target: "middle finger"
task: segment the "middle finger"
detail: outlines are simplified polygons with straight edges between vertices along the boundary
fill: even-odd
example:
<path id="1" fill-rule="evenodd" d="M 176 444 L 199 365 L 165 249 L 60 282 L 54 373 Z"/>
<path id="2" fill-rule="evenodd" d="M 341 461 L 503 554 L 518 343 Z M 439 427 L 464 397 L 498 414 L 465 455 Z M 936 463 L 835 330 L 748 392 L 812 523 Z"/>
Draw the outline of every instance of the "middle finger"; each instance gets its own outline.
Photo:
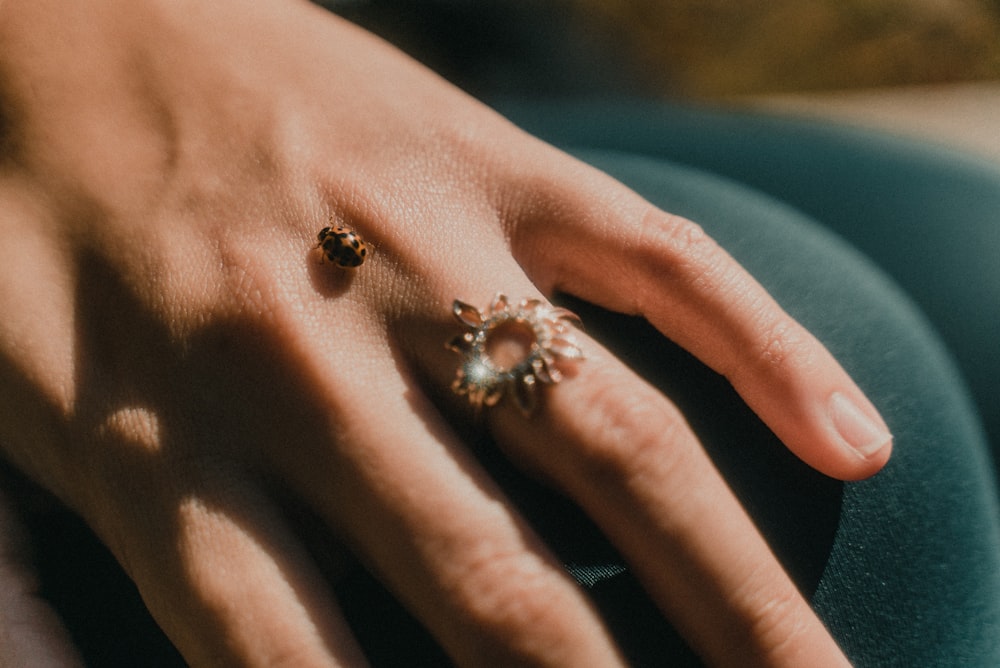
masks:
<path id="1" fill-rule="evenodd" d="M 548 389 L 538 412 L 527 419 L 510 405 L 497 406 L 490 421 L 499 442 L 517 461 L 539 469 L 568 492 L 620 549 L 654 600 L 700 653 L 713 665 L 845 666 L 847 660 L 789 579 L 675 407 L 594 341 L 588 341 L 586 362 L 580 365 L 573 380 Z"/>
<path id="2" fill-rule="evenodd" d="M 597 614 L 571 579 L 476 462 L 406 372 L 401 374 L 390 352 L 372 362 L 368 377 L 380 379 L 348 392 L 342 387 L 332 389 L 331 429 L 333 447 L 324 451 L 305 446 L 290 451 L 309 452 L 306 466 L 286 462 L 285 473 L 315 508 L 335 527 L 374 572 L 426 626 L 459 665 L 539 665 L 606 666 L 621 665 L 621 660 Z"/>

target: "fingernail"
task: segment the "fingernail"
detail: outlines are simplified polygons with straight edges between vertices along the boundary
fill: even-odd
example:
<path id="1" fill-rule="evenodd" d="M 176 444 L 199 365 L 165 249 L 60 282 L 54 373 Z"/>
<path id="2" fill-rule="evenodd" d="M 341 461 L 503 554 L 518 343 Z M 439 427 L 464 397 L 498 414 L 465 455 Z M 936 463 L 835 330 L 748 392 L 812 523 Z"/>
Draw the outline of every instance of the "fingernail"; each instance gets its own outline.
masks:
<path id="1" fill-rule="evenodd" d="M 831 397 L 829 403 L 829 412 L 833 425 L 843 440 L 861 455 L 865 457 L 872 456 L 891 442 L 892 436 L 886 429 L 872 419 L 846 396 L 840 393 L 834 393 Z"/>

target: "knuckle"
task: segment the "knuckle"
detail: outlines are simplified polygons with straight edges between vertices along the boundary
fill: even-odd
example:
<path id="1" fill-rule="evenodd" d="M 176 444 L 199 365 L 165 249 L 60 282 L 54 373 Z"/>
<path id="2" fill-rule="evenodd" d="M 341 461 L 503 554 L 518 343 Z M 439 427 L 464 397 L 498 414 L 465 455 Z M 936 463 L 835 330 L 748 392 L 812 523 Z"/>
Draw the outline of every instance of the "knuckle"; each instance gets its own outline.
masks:
<path id="1" fill-rule="evenodd" d="M 792 368 L 804 368 L 809 366 L 811 359 L 811 339 L 799 323 L 783 313 L 777 316 L 769 316 L 758 328 L 757 343 L 751 347 L 752 352 L 746 370 L 755 375 L 773 376 L 780 375 Z"/>
<path id="2" fill-rule="evenodd" d="M 654 267 L 657 273 L 670 272 L 669 278 L 686 281 L 702 281 L 716 272 L 722 265 L 721 261 L 725 256 L 718 244 L 696 223 L 680 216 L 668 214 L 651 207 L 642 217 L 637 249 L 641 265 Z"/>
<path id="3" fill-rule="evenodd" d="M 772 563 L 762 563 L 744 572 L 739 585 L 733 590 L 730 600 L 740 630 L 734 634 L 733 648 L 742 654 L 759 657 L 768 665 L 797 665 L 796 658 L 804 646 L 808 645 L 817 620 L 805 600 L 791 581 Z"/>
<path id="4" fill-rule="evenodd" d="M 642 216 L 640 227 L 640 241 L 647 246 L 668 252 L 672 255 L 682 259 L 690 256 L 699 254 L 706 245 L 714 245 L 711 239 L 705 232 L 702 227 L 692 221 L 678 215 L 668 214 L 651 207 Z"/>
<path id="5" fill-rule="evenodd" d="M 750 620 L 750 633 L 756 652 L 776 662 L 783 656 L 795 656 L 799 641 L 808 635 L 809 622 L 804 604 L 796 591 L 790 586 L 778 592 L 768 591 L 766 599 L 758 600 Z"/>
<path id="6" fill-rule="evenodd" d="M 608 484 L 631 486 L 636 485 L 647 479 L 663 480 L 675 477 L 672 473 L 685 462 L 684 454 L 691 448 L 683 447 L 689 442 L 686 421 L 675 407 L 645 385 L 626 388 L 620 381 L 604 383 L 591 383 L 587 396 L 585 433 L 579 440 L 583 455 L 575 459 L 585 468 L 584 477 Z"/>
<path id="7" fill-rule="evenodd" d="M 529 628 L 558 613 L 552 606 L 550 594 L 551 576 L 538 558 L 523 550 L 483 550 L 464 565 L 458 577 L 458 601 L 470 621 L 480 628 L 510 632 L 520 627 Z"/>
<path id="8" fill-rule="evenodd" d="M 526 665 L 551 652 L 572 632 L 572 615 L 567 612 L 580 602 L 571 596 L 571 590 L 556 571 L 528 551 L 486 549 L 468 561 L 459 572 L 453 594 L 459 619 L 464 620 L 461 629 L 451 629 L 462 634 L 460 642 L 472 665 Z"/>

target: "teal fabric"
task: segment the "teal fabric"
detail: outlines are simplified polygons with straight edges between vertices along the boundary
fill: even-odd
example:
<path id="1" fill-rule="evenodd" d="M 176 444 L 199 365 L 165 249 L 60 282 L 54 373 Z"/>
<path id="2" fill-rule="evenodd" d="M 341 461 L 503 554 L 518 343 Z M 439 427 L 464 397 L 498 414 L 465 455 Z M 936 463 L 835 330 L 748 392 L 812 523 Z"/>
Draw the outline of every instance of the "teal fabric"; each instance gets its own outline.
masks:
<path id="1" fill-rule="evenodd" d="M 1000 512 L 981 415 L 995 408 L 995 373 L 972 374 L 973 367 L 995 368 L 996 223 L 999 178 L 991 168 L 896 140 L 786 120 L 640 105 L 566 106 L 504 106 L 515 120 L 621 179 L 660 206 L 695 219 L 759 278 L 784 306 L 827 344 L 879 406 L 896 435 L 896 453 L 885 471 L 868 481 L 843 485 L 799 463 L 739 399 L 725 381 L 641 322 L 573 302 L 589 329 L 680 405 L 708 450 L 807 597 L 858 666 L 1000 666 Z M 655 609 L 611 547 L 569 502 L 527 479 L 485 442 L 476 451 L 596 602 L 635 666 L 700 665 L 697 659 Z M 134 591 L 101 548 L 69 518 L 48 518 L 32 526 L 42 557 L 44 592 L 59 607 L 92 666 L 181 665 L 144 614 Z M 334 585 L 352 625 L 376 666 L 437 666 L 448 664 L 431 639 L 360 567 Z M 957 357 L 972 383 L 967 385 L 953 359 Z M 79 556 L 73 564 L 63 564 L 66 553 Z M 125 622 L 128 633 L 108 633 Z"/>
<path id="2" fill-rule="evenodd" d="M 894 456 L 887 469 L 870 481 L 834 487 L 782 457 L 781 447 L 705 369 L 677 376 L 675 364 L 650 371 L 686 411 L 708 447 L 804 590 L 858 666 L 1000 666 L 1000 539 L 995 484 L 984 436 L 952 360 L 911 300 L 859 253 L 787 204 L 708 175 L 646 158 L 587 152 L 583 156 L 631 185 L 658 205 L 697 220 L 755 274 L 795 317 L 817 332 L 884 412 L 897 439 Z M 655 344 L 648 341 L 630 355 L 639 370 L 655 365 Z M 658 656 L 635 656 L 637 665 L 657 665 Z M 627 619 L 627 605 L 616 611 Z M 822 539 L 831 538 L 824 555 Z M 628 335 L 618 345 L 631 346 Z"/>

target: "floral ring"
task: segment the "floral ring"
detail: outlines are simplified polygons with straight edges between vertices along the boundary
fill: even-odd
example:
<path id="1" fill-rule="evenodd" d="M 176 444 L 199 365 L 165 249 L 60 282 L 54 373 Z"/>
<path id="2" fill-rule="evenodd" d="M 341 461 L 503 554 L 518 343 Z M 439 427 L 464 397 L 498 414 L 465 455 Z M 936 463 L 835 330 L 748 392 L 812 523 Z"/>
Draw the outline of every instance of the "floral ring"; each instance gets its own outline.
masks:
<path id="1" fill-rule="evenodd" d="M 494 406 L 506 396 L 510 397 L 525 415 L 531 415 L 537 404 L 536 390 L 539 385 L 557 383 L 564 377 L 557 365 L 564 360 L 583 360 L 583 354 L 575 339 L 572 325 L 580 325 L 579 317 L 566 309 L 551 306 L 538 299 L 523 299 L 515 304 L 510 303 L 505 295 L 497 294 L 485 312 L 459 300 L 453 302 L 453 315 L 468 330 L 448 342 L 447 348 L 463 356 L 451 388 L 455 393 L 466 396 L 477 410 L 484 406 Z"/>

